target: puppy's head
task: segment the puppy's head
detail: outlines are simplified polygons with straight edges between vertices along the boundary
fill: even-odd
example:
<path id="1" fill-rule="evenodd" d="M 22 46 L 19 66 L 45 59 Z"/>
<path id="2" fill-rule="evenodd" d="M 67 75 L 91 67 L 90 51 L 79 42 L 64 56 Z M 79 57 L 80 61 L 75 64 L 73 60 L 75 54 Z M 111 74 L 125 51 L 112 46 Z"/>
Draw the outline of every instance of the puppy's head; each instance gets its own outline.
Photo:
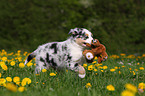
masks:
<path id="1" fill-rule="evenodd" d="M 71 29 L 69 33 L 69 34 L 73 34 L 71 36 L 77 44 L 81 46 L 86 47 L 86 44 L 89 44 L 87 43 L 91 44 L 93 40 L 92 33 L 86 29 L 82 28 L 74 28 L 76 29 Z"/>

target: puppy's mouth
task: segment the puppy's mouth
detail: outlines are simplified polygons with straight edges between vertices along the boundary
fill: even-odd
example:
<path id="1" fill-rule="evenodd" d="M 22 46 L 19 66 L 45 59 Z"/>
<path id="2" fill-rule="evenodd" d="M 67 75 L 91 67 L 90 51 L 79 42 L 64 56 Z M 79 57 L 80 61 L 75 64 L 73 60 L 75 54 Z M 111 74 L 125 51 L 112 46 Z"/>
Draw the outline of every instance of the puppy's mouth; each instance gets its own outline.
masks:
<path id="1" fill-rule="evenodd" d="M 86 47 L 90 45 L 89 43 L 83 42 L 83 44 L 82 45 Z"/>
<path id="2" fill-rule="evenodd" d="M 87 43 L 85 42 L 84 41 L 82 45 L 86 47 Z"/>

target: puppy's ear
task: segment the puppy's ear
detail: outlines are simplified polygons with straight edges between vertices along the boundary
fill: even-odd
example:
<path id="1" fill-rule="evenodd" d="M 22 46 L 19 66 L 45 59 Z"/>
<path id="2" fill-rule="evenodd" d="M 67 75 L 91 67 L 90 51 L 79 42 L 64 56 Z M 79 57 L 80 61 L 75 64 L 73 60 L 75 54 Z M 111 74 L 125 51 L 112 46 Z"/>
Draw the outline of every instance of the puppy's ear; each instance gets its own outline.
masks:
<path id="1" fill-rule="evenodd" d="M 72 34 L 75 35 L 80 33 L 78 32 L 82 29 L 78 28 L 74 28 L 73 30 L 72 28 L 68 34 Z"/>

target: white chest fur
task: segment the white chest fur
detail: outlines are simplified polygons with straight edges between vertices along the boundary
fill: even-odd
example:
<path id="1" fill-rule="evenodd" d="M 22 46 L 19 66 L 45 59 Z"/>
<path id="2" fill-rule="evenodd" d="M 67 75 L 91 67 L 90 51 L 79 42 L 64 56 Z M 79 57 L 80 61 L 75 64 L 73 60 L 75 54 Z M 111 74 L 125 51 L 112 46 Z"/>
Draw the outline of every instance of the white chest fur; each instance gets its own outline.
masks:
<path id="1" fill-rule="evenodd" d="M 75 42 L 70 44 L 69 43 L 69 47 L 68 45 L 70 52 L 70 53 L 72 57 L 72 61 L 77 62 L 78 62 L 82 59 L 83 55 L 82 54 L 83 48 L 76 43 Z"/>

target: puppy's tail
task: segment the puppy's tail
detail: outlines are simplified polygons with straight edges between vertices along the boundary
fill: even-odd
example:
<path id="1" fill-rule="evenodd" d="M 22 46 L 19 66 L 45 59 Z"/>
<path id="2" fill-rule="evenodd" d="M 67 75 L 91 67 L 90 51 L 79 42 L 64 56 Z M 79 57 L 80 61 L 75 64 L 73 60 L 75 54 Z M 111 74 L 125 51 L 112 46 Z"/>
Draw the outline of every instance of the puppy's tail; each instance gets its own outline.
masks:
<path id="1" fill-rule="evenodd" d="M 32 53 L 28 55 L 27 59 L 25 61 L 24 65 L 25 65 L 36 56 L 35 51 L 33 52 Z"/>

